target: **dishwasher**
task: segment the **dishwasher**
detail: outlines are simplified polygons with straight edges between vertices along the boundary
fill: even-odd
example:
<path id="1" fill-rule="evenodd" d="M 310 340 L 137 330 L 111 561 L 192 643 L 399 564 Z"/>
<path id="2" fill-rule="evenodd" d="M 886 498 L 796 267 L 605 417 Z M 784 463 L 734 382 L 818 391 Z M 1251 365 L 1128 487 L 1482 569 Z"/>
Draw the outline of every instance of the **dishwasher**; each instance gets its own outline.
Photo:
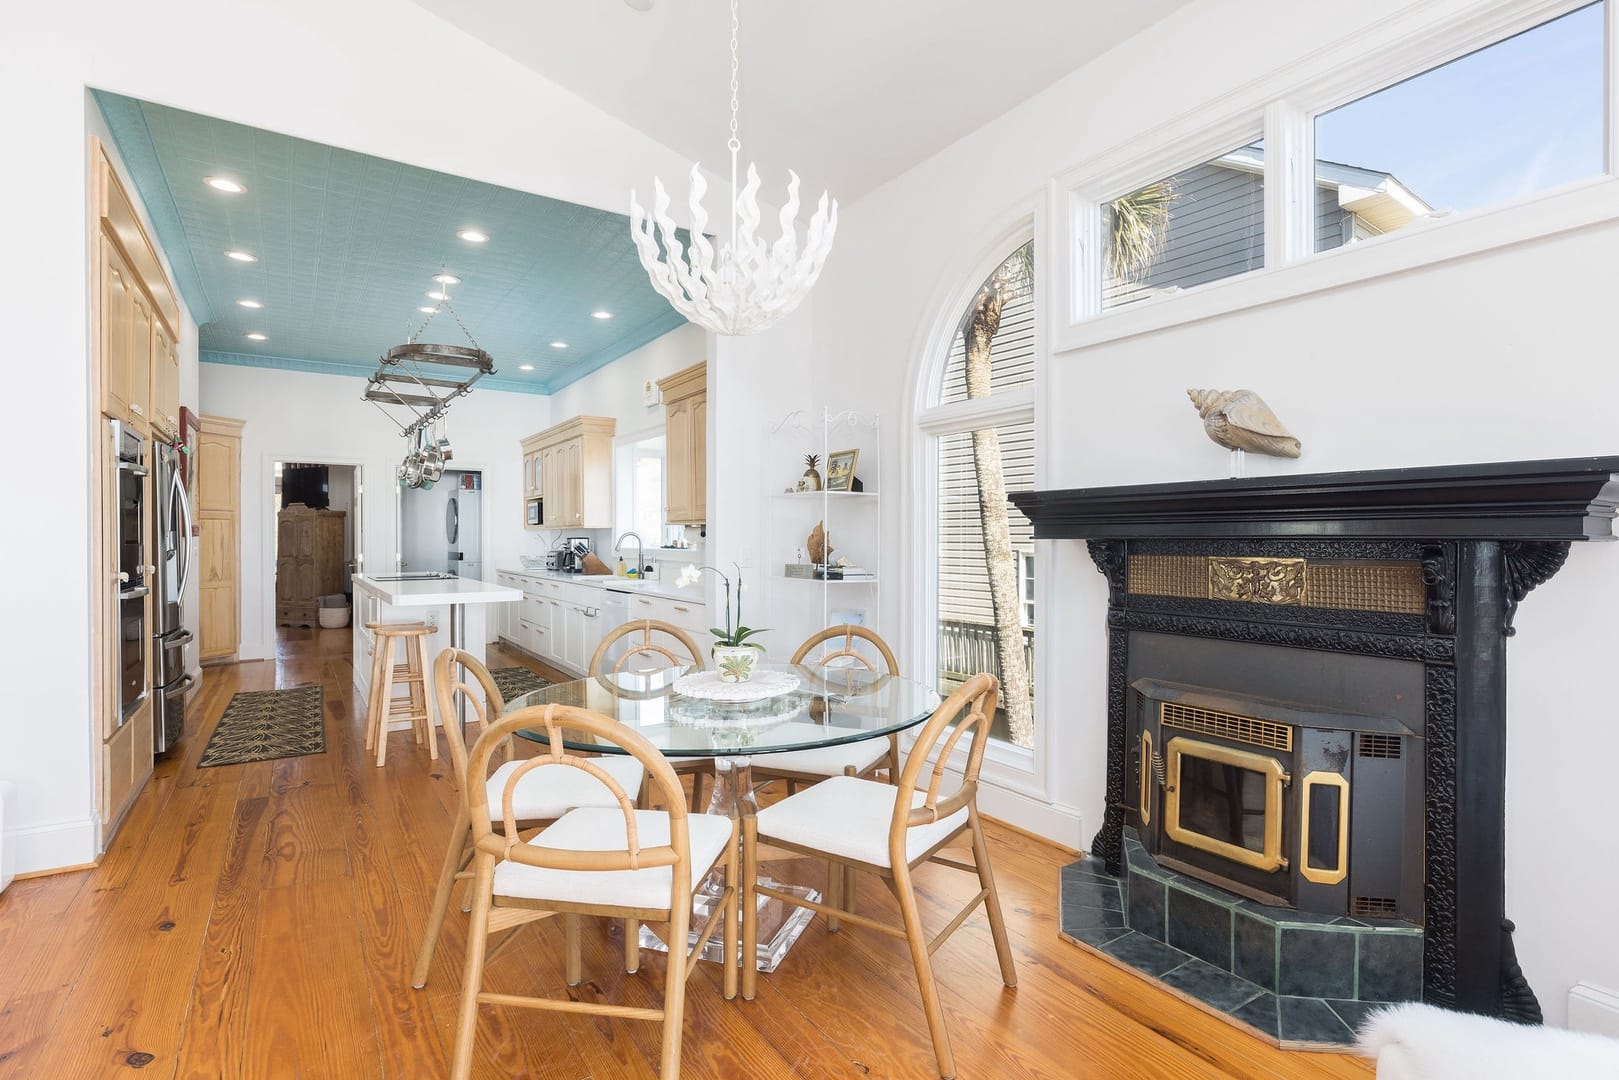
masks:
<path id="1" fill-rule="evenodd" d="M 630 591 L 607 586 L 603 590 L 603 597 L 595 639 L 597 643 L 609 636 L 619 627 L 629 621 L 629 611 Z M 604 660 L 604 669 L 610 667 L 622 653 L 622 649 L 614 649 Z"/>

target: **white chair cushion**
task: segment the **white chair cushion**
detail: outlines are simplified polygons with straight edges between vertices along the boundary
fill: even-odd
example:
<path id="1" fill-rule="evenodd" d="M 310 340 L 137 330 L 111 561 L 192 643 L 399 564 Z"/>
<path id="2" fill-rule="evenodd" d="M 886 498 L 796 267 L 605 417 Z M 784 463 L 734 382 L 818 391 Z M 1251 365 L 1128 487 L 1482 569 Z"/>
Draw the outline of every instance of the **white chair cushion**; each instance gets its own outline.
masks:
<path id="1" fill-rule="evenodd" d="M 886 736 L 833 746 L 755 755 L 752 760 L 755 767 L 759 768 L 827 777 L 844 775 L 846 766 L 852 766 L 860 774 L 887 755 L 890 744 Z M 783 733 L 795 728 L 808 728 L 819 734 L 825 734 L 826 728 L 816 725 L 789 723 L 767 733 L 765 739 L 783 738 Z"/>
<path id="2" fill-rule="evenodd" d="M 573 871 L 529 866 L 504 860 L 496 866 L 493 891 L 496 896 L 637 908 L 668 909 L 671 898 L 672 867 L 667 866 L 629 871 Z M 570 811 L 529 841 L 530 845 L 574 851 L 627 851 L 625 817 L 619 809 L 584 808 Z M 732 820 L 717 815 L 693 814 L 687 817 L 691 851 L 691 881 L 685 884 L 689 893 L 725 851 L 732 838 Z M 643 849 L 669 843 L 669 815 L 661 811 L 635 811 L 638 839 Z"/>
<path id="3" fill-rule="evenodd" d="M 513 799 L 514 816 L 519 822 L 557 818 L 577 807 L 618 806 L 616 798 L 606 785 L 582 769 L 560 764 L 549 764 L 534 769 L 519 779 Z M 591 757 L 589 761 L 613 778 L 633 801 L 637 797 L 645 771 L 641 762 L 634 757 L 614 754 Z M 491 817 L 498 821 L 502 815 L 502 799 L 507 778 L 526 762 L 514 759 L 499 766 L 486 783 Z"/>
<path id="4" fill-rule="evenodd" d="M 890 866 L 888 839 L 898 788 L 888 784 L 854 777 L 835 776 L 761 810 L 757 816 L 760 836 L 886 868 Z M 963 807 L 942 820 L 907 830 L 906 855 L 908 863 L 967 823 L 967 809 Z M 923 803 L 925 792 L 913 792 L 913 807 Z"/>

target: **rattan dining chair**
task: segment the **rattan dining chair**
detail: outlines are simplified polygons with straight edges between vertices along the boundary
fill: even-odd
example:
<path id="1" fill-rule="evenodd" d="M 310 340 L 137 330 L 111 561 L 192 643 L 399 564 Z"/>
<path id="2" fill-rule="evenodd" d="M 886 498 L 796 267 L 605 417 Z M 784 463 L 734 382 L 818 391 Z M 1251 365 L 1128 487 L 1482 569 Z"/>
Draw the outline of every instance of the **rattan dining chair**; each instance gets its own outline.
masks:
<path id="1" fill-rule="evenodd" d="M 457 706 L 458 698 L 468 709 L 467 723 L 477 722 L 483 732 L 504 712 L 505 702 L 488 669 L 472 655 L 452 648 L 443 650 L 434 662 L 435 696 L 458 790 L 467 790 L 468 752 Z M 574 807 L 615 805 L 610 791 L 591 776 L 575 770 L 552 768 L 526 772 L 516 793 L 514 808 L 519 828 L 527 828 L 558 818 Z M 412 975 L 412 987 L 424 988 L 455 882 L 472 877 L 467 867 L 472 858 L 472 832 L 463 799 L 451 832 L 443 865 Z M 597 764 L 621 786 L 634 792 L 642 786 L 646 770 L 633 756 L 602 756 Z M 514 759 L 512 738 L 508 737 L 500 750 L 500 764 L 483 785 L 490 794 L 502 791 L 507 781 L 524 763 Z M 626 971 L 637 970 L 638 951 L 626 945 Z M 457 667 L 473 675 L 476 688 L 457 676 Z"/>
<path id="2" fill-rule="evenodd" d="M 979 771 L 996 704 L 999 683 L 991 675 L 979 674 L 970 679 L 940 705 L 923 727 L 893 785 L 855 777 L 835 776 L 770 806 L 743 820 L 743 956 L 752 956 L 756 945 L 758 896 L 767 896 L 908 941 L 941 1078 L 953 1078 L 956 1071 L 930 957 L 980 903 L 985 908 L 1005 986 L 1016 987 L 1015 969 L 976 804 Z M 818 903 L 758 883 L 758 847 L 761 842 L 880 876 L 898 899 L 902 924 L 899 928 L 830 903 Z M 934 939 L 924 933 L 913 883 L 913 872 L 926 861 L 977 874 L 980 889 Z M 947 766 L 962 740 L 966 741 L 961 783 L 947 796 L 939 792 Z M 970 834 L 973 862 L 969 865 L 938 853 L 964 832 Z M 752 1000 L 758 977 L 753 965 L 743 965 L 742 997 Z"/>
<path id="3" fill-rule="evenodd" d="M 592 656 L 588 668 L 588 677 L 598 677 L 606 671 L 617 672 L 628 670 L 638 672 L 681 667 L 690 672 L 703 671 L 704 664 L 700 648 L 691 636 L 680 627 L 662 620 L 642 619 L 624 623 L 607 633 Z M 714 771 L 713 759 L 708 757 L 685 757 L 669 762 L 676 774 L 691 779 L 690 809 L 695 813 L 703 808 L 703 781 L 707 778 L 712 786 Z M 608 658 L 620 642 L 627 642 L 622 654 L 608 668 Z"/>
<path id="4" fill-rule="evenodd" d="M 659 751 L 634 730 L 600 714 L 557 704 L 517 710 L 488 727 L 471 750 L 468 767 L 475 776 L 484 772 L 506 738 L 520 728 L 545 728 L 548 752 L 528 760 L 508 774 L 498 795 L 483 784 L 464 785 L 462 802 L 473 833 L 473 903 L 451 1075 L 457 1080 L 469 1077 L 479 1005 L 505 1005 L 663 1022 L 660 1078 L 674 1080 L 679 1074 L 685 986 L 698 955 L 717 929 L 722 929 L 724 949 L 723 995 L 730 1000 L 737 991 L 737 828 L 735 819 L 687 812 L 679 779 Z M 662 1009 L 484 991 L 483 978 L 488 936 L 556 914 L 563 915 L 567 982 L 573 987 L 583 982 L 579 919 L 587 915 L 668 923 L 670 945 Z M 518 838 L 515 805 L 521 785 L 534 769 L 572 767 L 611 790 L 616 806 L 573 809 L 525 843 Z M 562 751 L 563 729 L 619 746 L 646 769 L 650 784 L 662 794 L 667 811 L 636 810 L 633 790 L 617 783 L 601 764 L 611 758 L 576 756 Z M 693 897 L 707 873 L 724 867 L 724 887 L 692 950 L 687 949 Z"/>
<path id="5" fill-rule="evenodd" d="M 890 783 L 897 774 L 899 762 L 898 735 L 892 734 L 885 740 L 868 740 L 808 750 L 789 751 L 757 755 L 751 760 L 756 787 L 775 779 L 786 780 L 789 796 L 800 787 L 839 775 L 868 777 L 886 767 Z M 879 668 L 854 644 L 858 640 L 869 643 L 880 657 L 886 674 L 900 675 L 899 666 L 893 652 L 880 636 L 865 627 L 844 624 L 822 630 L 802 643 L 791 659 L 793 664 L 809 664 L 825 667 L 843 661 L 877 674 Z M 828 642 L 836 642 L 839 647 L 811 656 L 816 647 Z"/>

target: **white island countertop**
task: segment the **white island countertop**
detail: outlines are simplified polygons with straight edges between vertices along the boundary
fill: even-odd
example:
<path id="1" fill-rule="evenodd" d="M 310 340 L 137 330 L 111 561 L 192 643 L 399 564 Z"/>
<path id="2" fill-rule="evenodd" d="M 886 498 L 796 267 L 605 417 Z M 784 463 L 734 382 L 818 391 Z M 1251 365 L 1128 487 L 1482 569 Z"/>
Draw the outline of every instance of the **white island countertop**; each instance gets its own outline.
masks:
<path id="1" fill-rule="evenodd" d="M 521 590 L 475 579 L 455 577 L 388 580 L 392 575 L 371 576 L 355 574 L 353 581 L 355 586 L 377 594 L 388 604 L 403 607 L 427 607 L 440 605 L 475 604 L 517 602 L 524 598 Z"/>

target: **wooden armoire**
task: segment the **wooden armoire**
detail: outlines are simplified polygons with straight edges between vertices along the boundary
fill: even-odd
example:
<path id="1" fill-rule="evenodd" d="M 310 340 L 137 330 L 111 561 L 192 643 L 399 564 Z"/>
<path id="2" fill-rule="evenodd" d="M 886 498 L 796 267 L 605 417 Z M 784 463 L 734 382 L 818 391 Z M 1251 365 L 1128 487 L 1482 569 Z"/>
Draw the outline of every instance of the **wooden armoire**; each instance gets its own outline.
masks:
<path id="1" fill-rule="evenodd" d="M 295 504 L 279 510 L 277 532 L 276 586 L 277 623 L 281 625 L 312 626 L 317 625 L 319 596 L 344 592 L 345 511 L 314 510 L 304 504 Z"/>

